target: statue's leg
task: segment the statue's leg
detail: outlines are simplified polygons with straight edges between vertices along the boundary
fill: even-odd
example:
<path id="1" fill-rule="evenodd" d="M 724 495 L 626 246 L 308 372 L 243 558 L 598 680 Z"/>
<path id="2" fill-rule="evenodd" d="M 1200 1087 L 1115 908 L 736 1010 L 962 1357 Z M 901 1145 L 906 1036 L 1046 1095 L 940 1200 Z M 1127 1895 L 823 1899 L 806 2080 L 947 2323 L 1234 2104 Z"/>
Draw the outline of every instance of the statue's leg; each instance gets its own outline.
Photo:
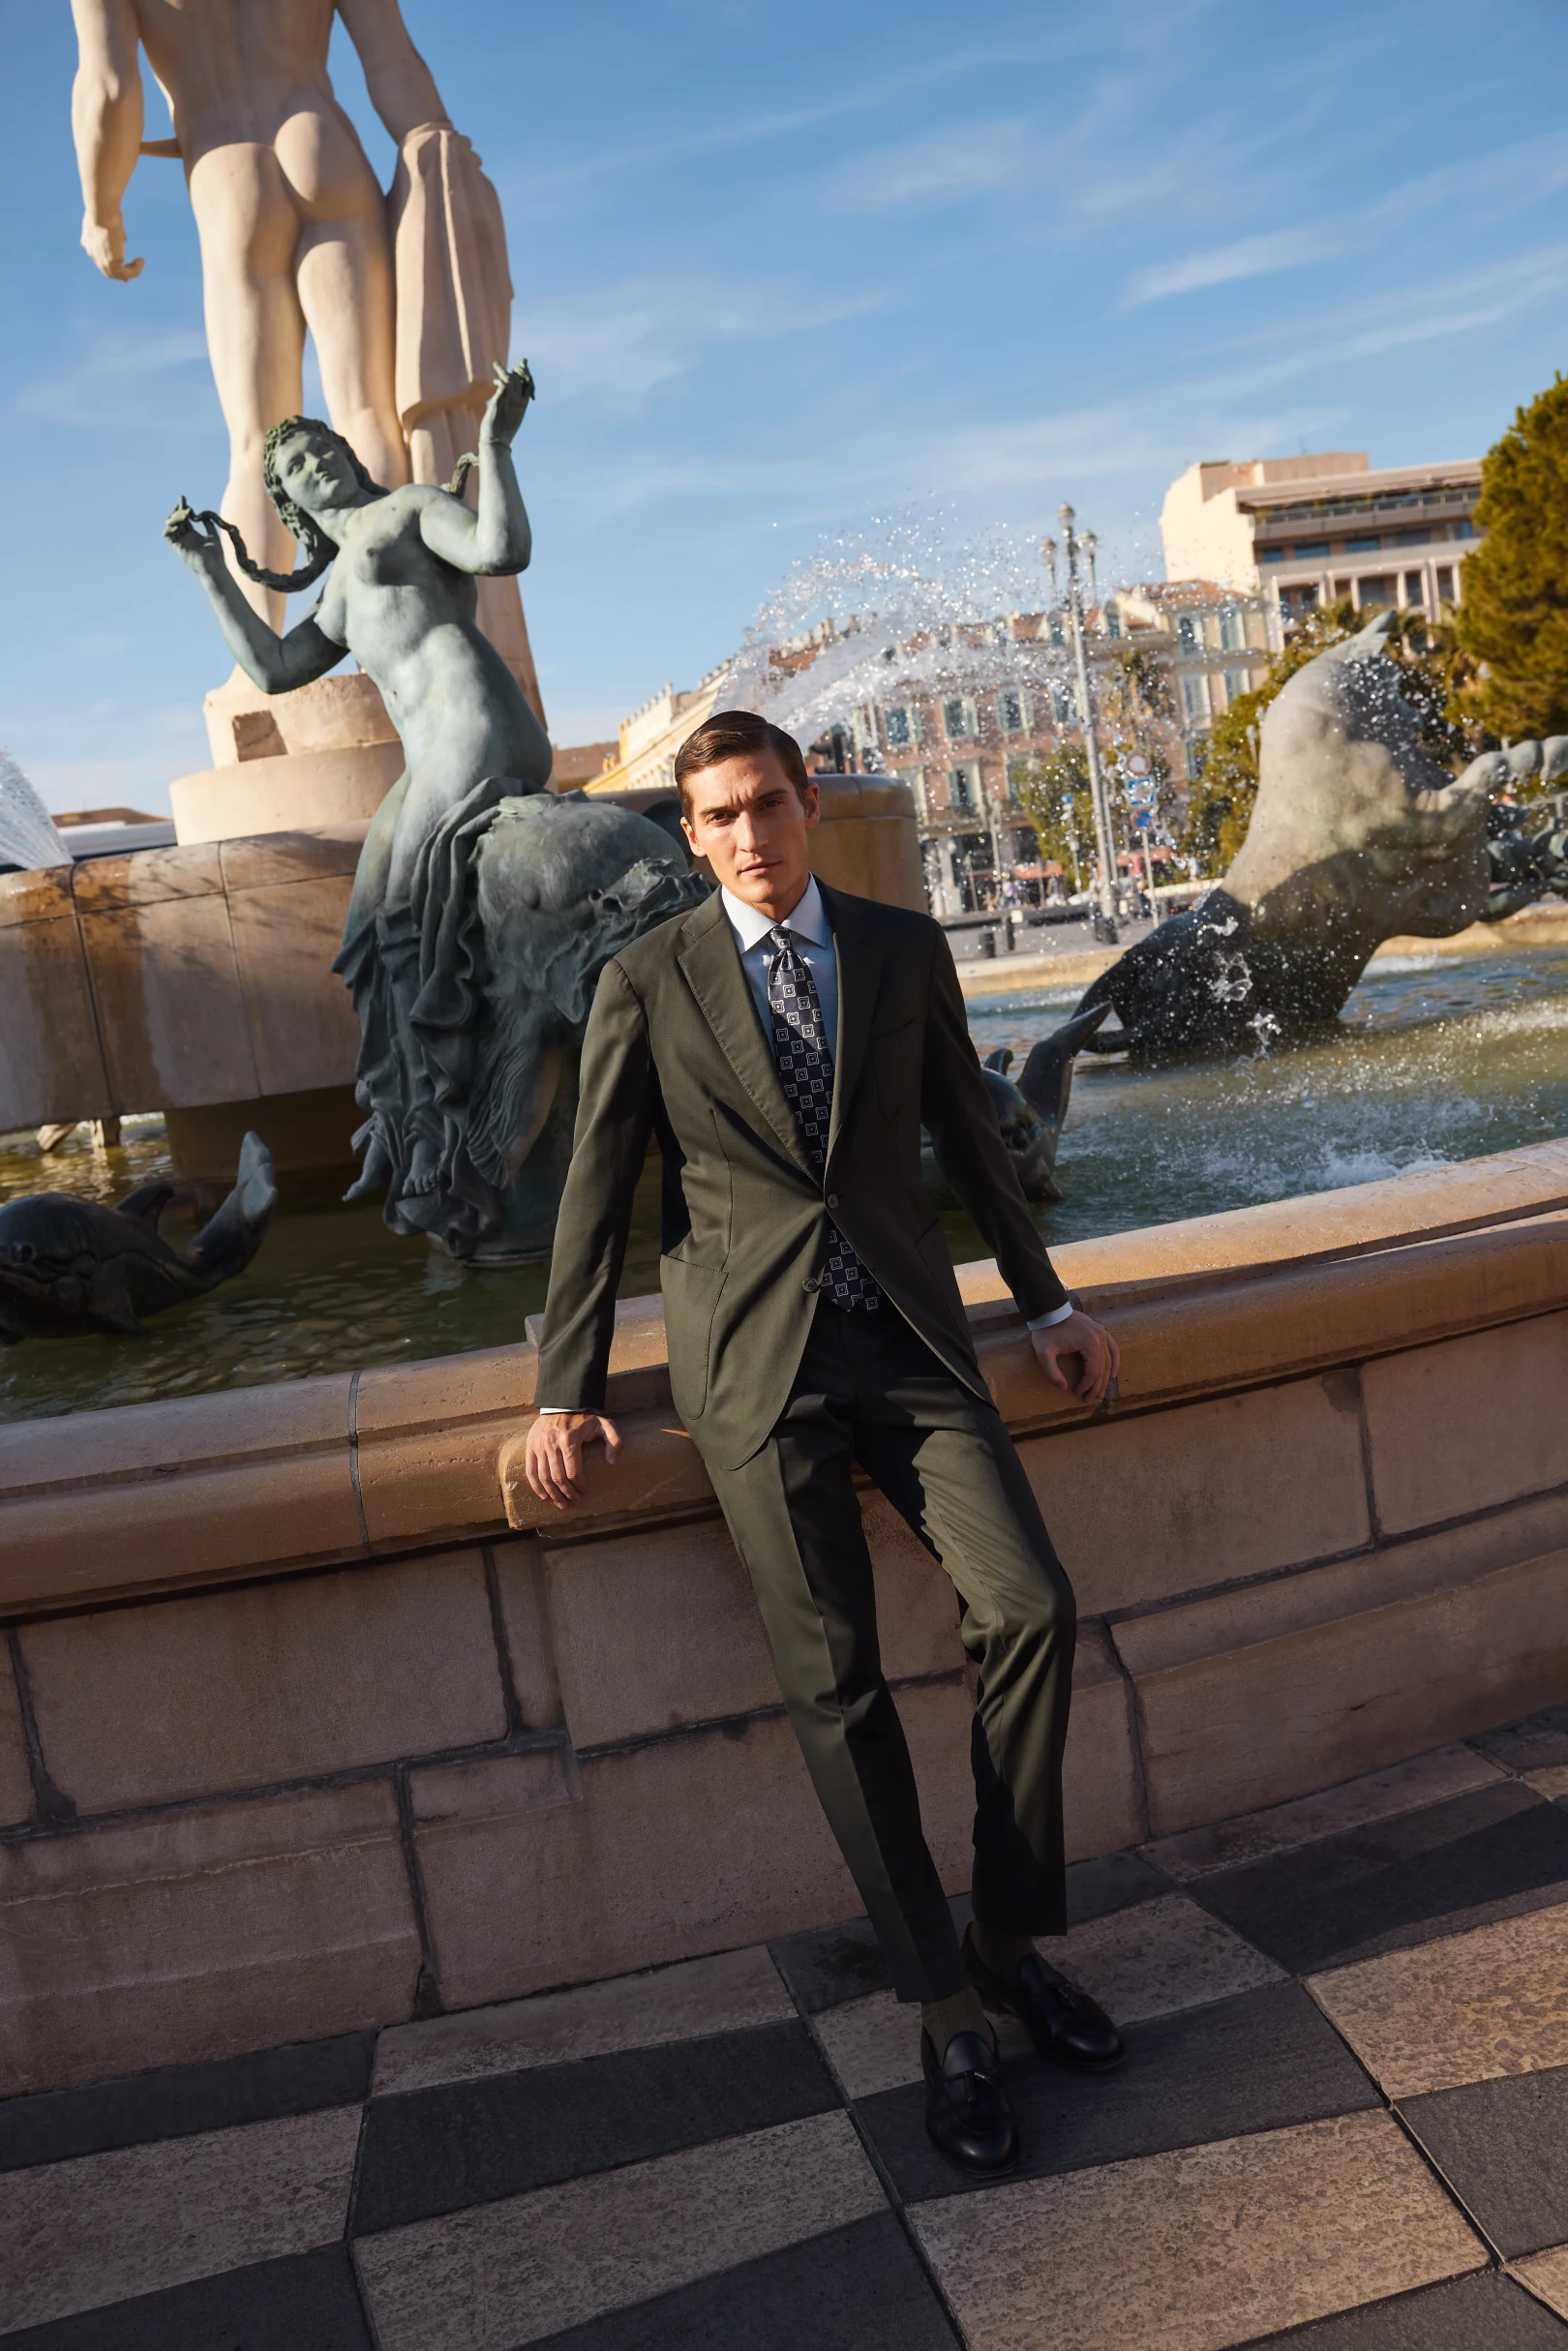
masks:
<path id="1" fill-rule="evenodd" d="M 366 164 L 364 185 L 350 208 L 306 225 L 298 255 L 298 293 L 317 354 L 330 421 L 350 442 L 377 481 L 391 489 L 409 480 L 408 459 L 397 413 L 394 390 L 394 284 L 383 199 Z"/>
<path id="2" fill-rule="evenodd" d="M 221 511 L 241 529 L 252 557 L 274 570 L 290 568 L 292 541 L 271 502 L 261 476 L 262 447 L 267 427 L 299 409 L 302 398 L 302 359 L 305 323 L 293 278 L 300 221 L 271 147 L 238 142 L 210 150 L 197 161 L 190 176 L 190 193 L 200 242 L 206 327 L 213 374 L 230 442 L 230 472 Z M 236 575 L 243 593 L 273 628 L 283 628 L 285 598 Z"/>

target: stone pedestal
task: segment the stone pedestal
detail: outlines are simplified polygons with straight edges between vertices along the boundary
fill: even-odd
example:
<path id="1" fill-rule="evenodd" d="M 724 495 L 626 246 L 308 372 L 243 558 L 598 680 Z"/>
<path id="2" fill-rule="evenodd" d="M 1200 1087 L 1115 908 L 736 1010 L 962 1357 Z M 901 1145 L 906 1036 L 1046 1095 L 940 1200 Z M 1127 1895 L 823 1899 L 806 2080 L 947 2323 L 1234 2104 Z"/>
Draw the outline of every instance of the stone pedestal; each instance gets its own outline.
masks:
<path id="1" fill-rule="evenodd" d="M 367 823 L 404 769 L 402 748 L 376 685 L 359 671 L 330 676 L 287 694 L 266 698 L 238 671 L 205 697 L 204 711 L 214 766 L 170 784 L 170 800 L 180 844 L 223 841 L 276 832 Z"/>

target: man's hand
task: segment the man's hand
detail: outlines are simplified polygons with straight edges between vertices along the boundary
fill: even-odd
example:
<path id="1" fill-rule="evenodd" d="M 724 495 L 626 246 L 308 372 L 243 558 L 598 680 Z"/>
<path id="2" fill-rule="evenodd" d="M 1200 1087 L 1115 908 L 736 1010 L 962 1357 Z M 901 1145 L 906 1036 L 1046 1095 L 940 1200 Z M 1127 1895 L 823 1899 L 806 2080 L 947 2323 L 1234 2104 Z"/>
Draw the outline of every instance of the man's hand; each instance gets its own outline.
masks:
<path id="1" fill-rule="evenodd" d="M 1036 1357 L 1051 1382 L 1066 1391 L 1070 1384 L 1062 1366 L 1064 1357 L 1080 1357 L 1083 1371 L 1074 1392 L 1083 1402 L 1100 1404 L 1111 1383 L 1119 1375 L 1120 1350 L 1110 1332 L 1079 1310 L 1069 1317 L 1051 1326 L 1033 1330 L 1030 1335 Z"/>
<path id="2" fill-rule="evenodd" d="M 497 364 L 494 370 L 495 386 L 485 411 L 481 427 L 481 439 L 509 447 L 535 394 L 535 386 L 526 358 L 510 369 Z"/>
<path id="3" fill-rule="evenodd" d="M 135 280 L 143 270 L 143 257 L 126 260 L 126 233 L 122 217 L 117 215 L 109 221 L 98 222 L 89 217 L 84 220 L 81 240 L 82 246 L 102 274 L 113 280 L 128 282 Z"/>
<path id="4" fill-rule="evenodd" d="M 539 1415 L 528 1432 L 524 1465 L 529 1487 L 536 1497 L 563 1510 L 582 1497 L 580 1479 L 584 1449 L 592 1443 L 603 1440 L 607 1463 L 614 1464 L 622 1442 L 616 1425 L 603 1415 L 589 1412 L 558 1412 Z"/>

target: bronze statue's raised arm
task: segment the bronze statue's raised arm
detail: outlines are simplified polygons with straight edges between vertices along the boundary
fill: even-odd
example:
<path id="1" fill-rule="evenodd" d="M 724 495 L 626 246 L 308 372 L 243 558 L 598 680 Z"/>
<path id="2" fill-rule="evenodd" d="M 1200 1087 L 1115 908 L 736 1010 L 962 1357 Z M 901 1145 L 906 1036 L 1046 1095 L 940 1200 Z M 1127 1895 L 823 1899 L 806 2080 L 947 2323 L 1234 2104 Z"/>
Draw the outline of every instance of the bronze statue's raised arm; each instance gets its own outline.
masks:
<path id="1" fill-rule="evenodd" d="M 137 24 L 132 0 L 72 0 L 80 56 L 72 95 L 72 122 L 84 203 L 81 244 L 103 275 L 125 282 L 135 279 L 144 266 L 141 257 L 126 260 L 122 201 L 139 155 L 144 118 Z"/>
<path id="2" fill-rule="evenodd" d="M 346 647 L 332 642 L 310 615 L 281 638 L 253 609 L 229 572 L 217 532 L 205 533 L 183 497 L 166 522 L 165 537 L 201 581 L 216 613 L 224 636 L 239 666 L 263 692 L 276 695 L 324 677 L 344 656 Z"/>
<path id="3" fill-rule="evenodd" d="M 516 574 L 527 568 L 531 556 L 531 529 L 517 481 L 510 444 L 535 390 L 526 360 L 508 370 L 496 368 L 496 387 L 481 423 L 478 453 L 479 496 L 477 514 L 452 499 L 432 499 L 421 514 L 421 534 L 431 551 L 457 569 L 480 576 Z"/>

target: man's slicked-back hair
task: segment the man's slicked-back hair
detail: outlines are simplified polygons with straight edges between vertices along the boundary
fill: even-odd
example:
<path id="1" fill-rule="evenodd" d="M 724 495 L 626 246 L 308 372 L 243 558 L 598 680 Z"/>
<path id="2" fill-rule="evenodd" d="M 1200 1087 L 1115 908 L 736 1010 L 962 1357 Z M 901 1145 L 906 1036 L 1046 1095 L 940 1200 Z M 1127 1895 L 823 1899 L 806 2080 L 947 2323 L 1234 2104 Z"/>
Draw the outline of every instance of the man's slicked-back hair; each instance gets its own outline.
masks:
<path id="1" fill-rule="evenodd" d="M 674 768 L 683 816 L 690 821 L 689 778 L 697 772 L 735 758 L 772 753 L 804 802 L 810 783 L 801 750 L 794 737 L 753 711 L 736 709 L 715 712 L 684 739 L 675 757 Z"/>

